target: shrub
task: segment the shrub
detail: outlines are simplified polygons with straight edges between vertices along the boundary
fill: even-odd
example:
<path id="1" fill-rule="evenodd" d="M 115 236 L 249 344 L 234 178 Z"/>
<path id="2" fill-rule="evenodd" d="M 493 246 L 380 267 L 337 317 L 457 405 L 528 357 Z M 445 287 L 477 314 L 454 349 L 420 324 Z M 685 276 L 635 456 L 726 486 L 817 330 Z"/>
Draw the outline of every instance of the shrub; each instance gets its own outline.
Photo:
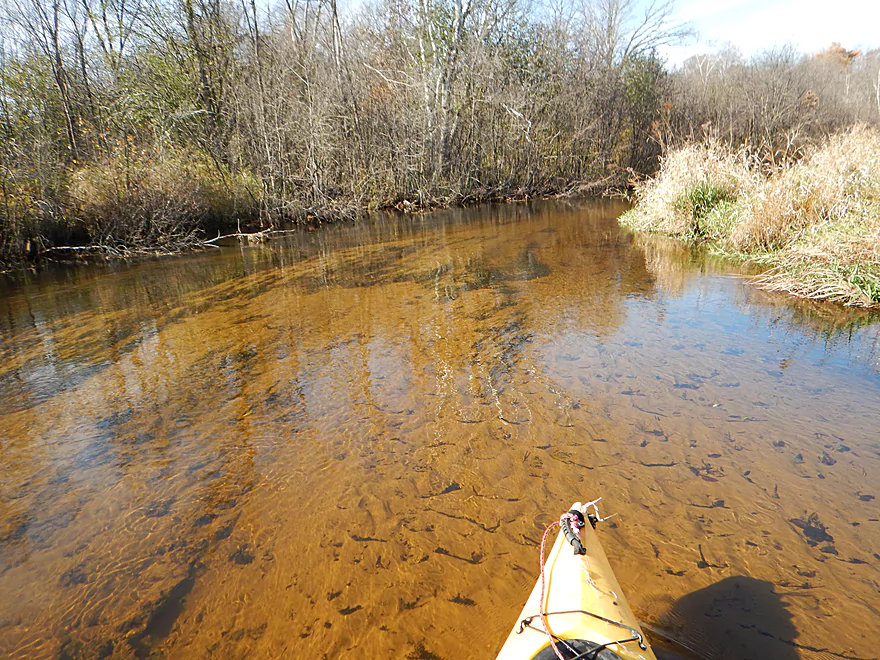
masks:
<path id="1" fill-rule="evenodd" d="M 230 219 L 258 213 L 259 182 L 245 171 L 233 175 L 226 167 L 212 163 L 207 157 L 191 152 L 172 152 L 148 157 L 144 153 L 133 159 L 116 156 L 99 165 L 91 165 L 78 169 L 73 175 L 69 191 L 74 212 L 80 219 L 92 243 L 107 246 L 123 246 L 128 250 L 177 248 L 193 241 L 199 228 L 218 218 Z"/>

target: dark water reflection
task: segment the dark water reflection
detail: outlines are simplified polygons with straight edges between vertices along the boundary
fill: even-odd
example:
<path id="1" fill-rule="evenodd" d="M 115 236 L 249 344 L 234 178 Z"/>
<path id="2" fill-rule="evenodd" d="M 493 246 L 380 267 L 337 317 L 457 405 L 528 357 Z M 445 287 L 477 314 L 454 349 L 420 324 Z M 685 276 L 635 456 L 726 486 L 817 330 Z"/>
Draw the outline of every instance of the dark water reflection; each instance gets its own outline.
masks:
<path id="1" fill-rule="evenodd" d="M 726 267 L 672 244 L 625 234 L 614 223 L 620 204 L 487 207 L 301 233 L 272 244 L 119 267 L 66 270 L 6 285 L 0 305 L 0 654 L 16 657 L 493 657 L 534 581 L 540 530 L 572 500 L 601 495 L 619 515 L 601 536 L 631 603 L 654 630 L 712 657 L 874 657 L 880 602 L 880 462 L 877 328 L 872 317 L 755 292 Z"/>

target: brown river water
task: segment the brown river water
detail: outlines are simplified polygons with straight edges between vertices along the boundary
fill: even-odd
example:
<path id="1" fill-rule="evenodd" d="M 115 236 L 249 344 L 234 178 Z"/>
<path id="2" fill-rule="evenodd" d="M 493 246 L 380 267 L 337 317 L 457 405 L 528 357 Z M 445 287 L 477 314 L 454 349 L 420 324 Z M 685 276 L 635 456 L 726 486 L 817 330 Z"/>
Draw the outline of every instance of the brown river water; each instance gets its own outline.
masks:
<path id="1" fill-rule="evenodd" d="M 600 538 L 631 604 L 650 635 L 706 658 L 878 658 L 880 652 L 880 348 L 873 316 L 758 292 L 732 267 L 668 242 L 631 235 L 615 223 L 623 204 L 587 202 L 493 206 L 304 231 L 266 244 L 132 264 L 64 269 L 7 282 L 0 304 L 0 654 L 12 658 L 494 658 L 538 576 L 538 543 L 544 528 L 574 501 L 603 496 L 602 512 L 618 514 L 600 528 Z"/>

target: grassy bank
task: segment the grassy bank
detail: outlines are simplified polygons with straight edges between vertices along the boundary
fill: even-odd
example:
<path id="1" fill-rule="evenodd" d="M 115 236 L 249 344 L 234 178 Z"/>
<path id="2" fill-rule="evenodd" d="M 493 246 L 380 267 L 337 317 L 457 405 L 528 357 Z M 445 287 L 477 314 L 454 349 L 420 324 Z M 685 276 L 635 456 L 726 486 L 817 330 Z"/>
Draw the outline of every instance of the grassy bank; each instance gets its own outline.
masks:
<path id="1" fill-rule="evenodd" d="M 808 150 L 802 159 L 782 165 L 769 165 L 747 149 L 733 150 L 715 141 L 690 144 L 665 156 L 659 174 L 636 189 L 637 205 L 620 219 L 622 223 L 636 230 L 663 233 L 692 242 L 707 243 L 716 251 L 760 265 L 764 272 L 756 279 L 761 286 L 807 298 L 829 300 L 862 307 L 880 307 L 880 131 L 858 126 Z"/>

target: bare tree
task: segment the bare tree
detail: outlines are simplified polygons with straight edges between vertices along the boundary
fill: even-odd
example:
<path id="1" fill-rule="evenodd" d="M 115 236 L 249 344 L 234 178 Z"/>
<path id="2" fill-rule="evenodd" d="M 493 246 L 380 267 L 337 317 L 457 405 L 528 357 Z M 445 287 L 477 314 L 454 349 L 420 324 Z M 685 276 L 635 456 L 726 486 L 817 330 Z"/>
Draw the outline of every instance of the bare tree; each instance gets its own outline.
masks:
<path id="1" fill-rule="evenodd" d="M 68 238 L 114 245 L 187 242 L 195 228 L 238 222 L 272 223 L 349 215 L 359 209 L 384 206 L 410 207 L 622 186 L 633 173 L 650 173 L 663 146 L 710 132 L 729 141 L 762 144 L 768 159 L 795 156 L 806 141 L 857 121 L 880 121 L 880 55 L 835 48 L 816 58 L 780 51 L 747 61 L 731 50 L 695 58 L 673 71 L 657 56 L 659 47 L 687 37 L 688 27 L 673 23 L 669 0 L 555 0 L 539 5 L 526 0 L 378 0 L 344 16 L 334 0 L 285 0 L 272 7 L 253 0 L 21 0 L 6 0 L 7 17 L 0 25 L 0 128 L 5 139 L 0 154 L 0 252 L 22 255 L 29 236 L 48 244 Z"/>

